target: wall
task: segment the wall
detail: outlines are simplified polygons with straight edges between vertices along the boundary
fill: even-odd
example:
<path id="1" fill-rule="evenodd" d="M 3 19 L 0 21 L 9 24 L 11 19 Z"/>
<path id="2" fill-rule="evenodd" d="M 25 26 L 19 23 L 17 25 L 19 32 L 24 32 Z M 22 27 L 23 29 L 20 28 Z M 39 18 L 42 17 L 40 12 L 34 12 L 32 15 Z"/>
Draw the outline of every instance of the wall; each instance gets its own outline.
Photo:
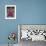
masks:
<path id="1" fill-rule="evenodd" d="M 16 32 L 16 36 L 17 35 L 17 31 L 16 27 L 17 29 L 17 24 L 16 20 L 6 20 L 5 17 L 5 5 L 15 5 L 16 4 L 16 0 L 11 0 L 13 1 L 9 0 L 2 0 L 4 1 L 0 0 L 0 44 L 7 44 L 9 42 L 8 37 L 9 33 L 12 32 Z M 18 42 L 17 39 L 17 37 L 15 42 L 17 43 Z"/>
<path id="2" fill-rule="evenodd" d="M 46 0 L 16 0 L 17 10 L 17 17 L 18 19 L 17 20 L 19 24 L 46 24 Z"/>
<path id="3" fill-rule="evenodd" d="M 4 1 L 0 0 L 0 45 L 1 43 L 4 44 L 8 43 L 8 41 L 7 37 L 10 31 L 11 33 L 11 31 L 14 32 L 12 31 L 16 32 L 16 35 L 18 31 L 17 30 L 17 24 L 46 24 L 46 0 L 11 0 L 13 1 L 9 0 L 2 0 Z M 16 4 L 16 9 L 17 7 L 16 11 L 17 9 L 16 14 L 16 18 L 17 16 L 16 20 L 5 20 L 5 5 L 7 5 L 8 4 Z M 16 42 L 17 44 L 17 41 Z"/>

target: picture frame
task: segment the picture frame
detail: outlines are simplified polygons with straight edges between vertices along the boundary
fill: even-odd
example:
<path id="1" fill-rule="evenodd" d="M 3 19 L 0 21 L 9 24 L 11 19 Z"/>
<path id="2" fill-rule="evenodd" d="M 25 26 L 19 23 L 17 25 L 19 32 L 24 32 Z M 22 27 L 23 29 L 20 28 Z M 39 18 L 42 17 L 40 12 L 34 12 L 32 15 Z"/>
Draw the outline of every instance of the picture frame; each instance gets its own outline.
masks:
<path id="1" fill-rule="evenodd" d="M 16 19 L 16 5 L 5 5 L 5 19 Z"/>

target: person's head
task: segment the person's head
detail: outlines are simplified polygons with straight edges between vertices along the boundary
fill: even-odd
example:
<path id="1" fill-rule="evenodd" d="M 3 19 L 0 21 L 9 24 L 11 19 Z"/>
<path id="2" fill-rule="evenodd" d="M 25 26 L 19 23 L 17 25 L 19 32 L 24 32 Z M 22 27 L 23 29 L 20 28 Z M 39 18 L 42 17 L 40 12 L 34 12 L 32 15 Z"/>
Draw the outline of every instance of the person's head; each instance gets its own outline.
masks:
<path id="1" fill-rule="evenodd" d="M 9 17 L 13 17 L 14 15 L 14 7 L 7 7 L 7 16 Z"/>
<path id="2" fill-rule="evenodd" d="M 14 7 L 7 7 L 7 12 L 14 12 Z"/>

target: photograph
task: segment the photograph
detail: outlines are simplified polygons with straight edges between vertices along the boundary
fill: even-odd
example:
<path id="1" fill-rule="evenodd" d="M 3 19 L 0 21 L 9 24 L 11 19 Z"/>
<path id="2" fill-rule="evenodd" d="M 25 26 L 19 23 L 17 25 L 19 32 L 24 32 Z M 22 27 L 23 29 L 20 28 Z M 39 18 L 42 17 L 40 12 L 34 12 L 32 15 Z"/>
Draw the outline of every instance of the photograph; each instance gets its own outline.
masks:
<path id="1" fill-rule="evenodd" d="M 16 5 L 5 5 L 5 19 L 16 19 Z"/>

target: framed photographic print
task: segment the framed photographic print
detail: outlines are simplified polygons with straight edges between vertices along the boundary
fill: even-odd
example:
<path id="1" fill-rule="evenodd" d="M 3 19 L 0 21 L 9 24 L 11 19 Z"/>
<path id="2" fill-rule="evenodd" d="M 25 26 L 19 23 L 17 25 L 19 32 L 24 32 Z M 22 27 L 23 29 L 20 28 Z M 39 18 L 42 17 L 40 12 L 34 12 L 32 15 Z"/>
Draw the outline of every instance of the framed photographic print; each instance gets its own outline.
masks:
<path id="1" fill-rule="evenodd" d="M 16 5 L 5 5 L 5 19 L 16 19 Z"/>

